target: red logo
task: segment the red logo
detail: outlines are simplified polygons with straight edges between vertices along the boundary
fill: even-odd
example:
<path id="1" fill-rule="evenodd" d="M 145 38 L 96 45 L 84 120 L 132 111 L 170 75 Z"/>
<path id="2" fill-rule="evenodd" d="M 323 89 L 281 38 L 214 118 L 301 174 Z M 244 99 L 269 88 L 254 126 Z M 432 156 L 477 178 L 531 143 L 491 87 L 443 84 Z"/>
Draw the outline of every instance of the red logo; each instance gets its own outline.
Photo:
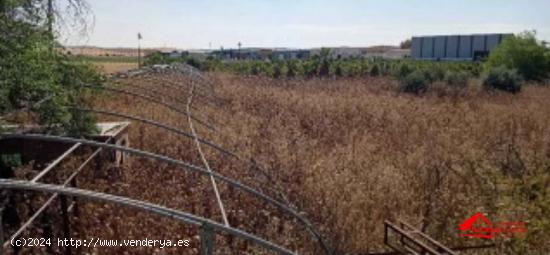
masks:
<path id="1" fill-rule="evenodd" d="M 472 238 L 491 239 L 499 235 L 510 237 L 518 233 L 526 233 L 527 230 L 525 222 L 500 222 L 493 224 L 483 213 L 478 212 L 467 219 L 459 225 L 459 229 L 461 232 L 460 236 L 468 237 Z"/>

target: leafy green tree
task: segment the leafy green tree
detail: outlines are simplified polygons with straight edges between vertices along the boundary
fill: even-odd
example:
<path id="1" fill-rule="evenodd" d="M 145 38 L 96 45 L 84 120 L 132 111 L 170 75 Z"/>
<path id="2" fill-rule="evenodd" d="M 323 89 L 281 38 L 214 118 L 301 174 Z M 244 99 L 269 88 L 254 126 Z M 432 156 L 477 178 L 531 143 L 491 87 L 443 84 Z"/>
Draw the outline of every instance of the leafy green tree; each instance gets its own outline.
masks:
<path id="1" fill-rule="evenodd" d="M 400 44 L 400 48 L 403 49 L 410 49 L 412 46 L 412 40 L 410 39 L 406 39 L 406 40 L 401 42 Z"/>
<path id="2" fill-rule="evenodd" d="M 373 65 L 372 66 L 369 73 L 371 77 L 372 76 L 375 77 L 380 75 L 381 73 L 380 68 L 378 63 Z"/>
<path id="3" fill-rule="evenodd" d="M 297 74 L 297 66 L 296 61 L 291 61 L 293 60 L 286 62 L 287 70 L 287 77 L 290 78 L 294 78 Z"/>
<path id="4" fill-rule="evenodd" d="M 29 109 L 34 113 L 38 122 L 46 126 L 49 132 L 61 132 L 75 136 L 97 131 L 92 117 L 84 113 L 76 113 L 68 110 L 67 105 L 80 105 L 85 102 L 87 93 L 80 85 L 85 84 L 99 85 L 102 79 L 96 70 L 88 64 L 72 61 L 51 46 L 56 45 L 52 28 L 53 12 L 53 1 L 12 0 L 1 2 L 0 8 L 0 70 L 0 115 L 20 109 Z M 76 5 L 82 1 L 74 1 Z M 48 11 L 43 11 L 46 6 Z"/>
<path id="5" fill-rule="evenodd" d="M 322 48 L 324 49 L 321 49 L 318 68 L 317 74 L 322 77 L 325 77 L 329 75 L 330 71 L 330 49 L 326 48 Z"/>
<path id="6" fill-rule="evenodd" d="M 273 78 L 282 78 L 284 75 L 283 64 L 277 61 L 278 62 L 273 63 Z"/>
<path id="7" fill-rule="evenodd" d="M 549 49 L 544 46 L 542 42 L 537 41 L 535 32 L 524 32 L 524 33 L 505 39 L 502 44 L 492 51 L 485 65 L 486 70 L 500 66 L 504 66 L 510 69 L 516 69 L 523 78 L 527 80 L 542 80 L 549 77 L 550 71 Z"/>

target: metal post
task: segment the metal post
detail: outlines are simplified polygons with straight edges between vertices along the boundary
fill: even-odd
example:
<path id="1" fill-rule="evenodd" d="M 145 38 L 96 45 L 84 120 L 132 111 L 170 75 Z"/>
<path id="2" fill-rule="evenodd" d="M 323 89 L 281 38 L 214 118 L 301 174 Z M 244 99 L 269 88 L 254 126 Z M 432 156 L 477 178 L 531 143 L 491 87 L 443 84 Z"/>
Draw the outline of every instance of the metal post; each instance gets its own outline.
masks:
<path id="1" fill-rule="evenodd" d="M 68 213 L 67 198 L 65 195 L 61 195 L 60 198 L 62 215 L 63 227 L 63 233 L 65 240 L 71 239 L 70 238 L 70 223 Z M 68 245 L 65 248 L 65 253 L 66 255 L 70 255 L 71 253 L 71 247 L 72 246 Z"/>
<path id="2" fill-rule="evenodd" d="M 206 224 L 203 224 L 200 229 L 201 244 L 200 253 L 202 255 L 211 255 L 213 254 L 214 246 L 214 235 L 213 228 Z"/>
<path id="3" fill-rule="evenodd" d="M 138 32 L 138 68 L 141 68 L 141 42 L 140 44 L 142 37 L 142 36 L 140 32 Z"/>
<path id="4" fill-rule="evenodd" d="M 74 215 L 77 217 L 79 217 L 79 210 L 77 202 L 77 198 L 76 197 L 72 197 L 73 209 Z M 77 184 L 76 177 L 71 181 L 71 185 L 73 188 L 77 188 Z"/>

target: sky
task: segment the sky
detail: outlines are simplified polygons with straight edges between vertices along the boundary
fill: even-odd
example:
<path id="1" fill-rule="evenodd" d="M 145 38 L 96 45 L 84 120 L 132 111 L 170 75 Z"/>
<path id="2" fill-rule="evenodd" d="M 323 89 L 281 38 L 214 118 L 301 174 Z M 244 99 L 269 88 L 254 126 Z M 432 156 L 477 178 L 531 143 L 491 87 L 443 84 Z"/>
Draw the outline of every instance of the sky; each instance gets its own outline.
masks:
<path id="1" fill-rule="evenodd" d="M 243 47 L 278 47 L 301 48 L 350 46 L 357 47 L 380 45 L 396 45 L 405 39 L 415 35 L 460 34 L 483 33 L 516 33 L 528 30 L 537 30 L 538 39 L 550 41 L 550 0 L 392 0 L 386 1 L 374 0 L 182 0 L 89 0 L 95 20 L 91 29 L 85 37 L 75 32 L 63 32 L 63 42 L 67 45 L 83 45 L 107 47 L 137 47 L 137 32 L 143 35 L 141 42 L 142 47 L 173 47 L 183 49 L 203 49 L 236 48 L 239 41 Z"/>

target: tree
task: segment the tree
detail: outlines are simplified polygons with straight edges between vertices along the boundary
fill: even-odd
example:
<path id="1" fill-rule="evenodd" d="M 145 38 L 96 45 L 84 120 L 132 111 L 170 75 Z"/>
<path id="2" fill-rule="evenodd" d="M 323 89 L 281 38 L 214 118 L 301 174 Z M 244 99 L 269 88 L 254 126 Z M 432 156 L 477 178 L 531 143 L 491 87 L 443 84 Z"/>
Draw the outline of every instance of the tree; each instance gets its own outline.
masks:
<path id="1" fill-rule="evenodd" d="M 58 51 L 52 49 L 56 44 L 52 26 L 54 13 L 57 17 L 62 17 L 52 1 L 24 0 L 1 1 L 0 8 L 0 71 L 0 115 L 19 109 L 30 109 L 35 115 L 37 121 L 48 128 L 49 132 L 62 132 L 66 134 L 77 136 L 96 131 L 95 123 L 91 117 L 84 113 L 76 113 L 68 110 L 67 105 L 81 105 L 86 103 L 86 99 L 89 94 L 78 85 L 85 84 L 91 84 L 98 85 L 102 79 L 96 70 L 89 65 L 72 61 Z M 84 1 L 70 0 L 70 6 L 83 6 Z M 37 102 L 42 102 L 38 106 Z"/>
<path id="2" fill-rule="evenodd" d="M 537 41 L 535 31 L 529 31 L 518 35 L 507 38 L 494 50 L 490 53 L 488 60 L 485 65 L 485 69 L 488 70 L 501 66 L 517 70 L 522 77 L 527 80 L 542 80 L 549 77 L 550 69 L 549 49 L 544 46 L 542 42 Z"/>
<path id="3" fill-rule="evenodd" d="M 330 49 L 326 48 L 322 48 L 320 53 L 319 64 L 317 74 L 322 77 L 325 77 L 329 75 L 330 69 Z"/>
<path id="4" fill-rule="evenodd" d="M 410 39 L 406 39 L 406 40 L 401 42 L 400 44 L 400 48 L 403 49 L 410 49 L 412 46 L 412 40 Z"/>

